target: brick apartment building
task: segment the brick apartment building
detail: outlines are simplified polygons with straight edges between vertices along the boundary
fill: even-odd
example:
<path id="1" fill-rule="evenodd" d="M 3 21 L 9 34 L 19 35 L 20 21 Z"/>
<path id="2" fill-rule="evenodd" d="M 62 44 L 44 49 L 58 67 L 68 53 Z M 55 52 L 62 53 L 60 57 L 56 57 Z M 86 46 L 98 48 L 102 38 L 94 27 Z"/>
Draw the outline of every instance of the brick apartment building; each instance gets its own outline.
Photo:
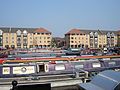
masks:
<path id="1" fill-rule="evenodd" d="M 118 38 L 117 31 L 111 31 L 95 30 L 85 30 L 77 29 L 73 29 L 71 30 L 65 34 L 66 43 L 66 47 L 69 48 L 78 48 L 82 47 L 86 48 L 84 47 L 93 48 L 98 48 L 109 47 L 113 47 L 117 45 L 118 43 Z"/>
<path id="2" fill-rule="evenodd" d="M 13 48 L 29 48 L 36 47 L 45 48 L 49 48 L 51 43 L 52 33 L 49 31 L 43 28 L 7 28 L 5 27 L 3 28 L 4 27 L 0 28 L 0 46 L 8 48 L 8 47 Z"/>

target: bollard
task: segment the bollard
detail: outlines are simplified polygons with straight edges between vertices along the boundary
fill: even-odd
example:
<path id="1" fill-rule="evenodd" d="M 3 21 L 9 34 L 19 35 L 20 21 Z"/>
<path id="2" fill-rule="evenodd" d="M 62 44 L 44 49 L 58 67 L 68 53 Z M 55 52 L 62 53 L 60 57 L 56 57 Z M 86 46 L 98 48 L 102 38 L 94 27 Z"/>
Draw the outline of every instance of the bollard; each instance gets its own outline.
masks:
<path id="1" fill-rule="evenodd" d="M 13 86 L 11 90 L 16 90 L 16 89 L 18 82 L 15 80 L 12 81 L 12 86 Z"/>

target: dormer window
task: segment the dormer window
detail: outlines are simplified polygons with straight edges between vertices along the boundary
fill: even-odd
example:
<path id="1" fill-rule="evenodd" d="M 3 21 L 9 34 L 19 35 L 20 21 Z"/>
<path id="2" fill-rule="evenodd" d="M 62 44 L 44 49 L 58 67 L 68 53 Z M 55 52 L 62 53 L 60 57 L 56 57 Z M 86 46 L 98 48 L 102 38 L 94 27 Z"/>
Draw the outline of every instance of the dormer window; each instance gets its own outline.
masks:
<path id="1" fill-rule="evenodd" d="M 27 31 L 25 29 L 23 32 L 23 35 L 27 35 Z"/>
<path id="2" fill-rule="evenodd" d="M 110 32 L 108 32 L 107 35 L 107 37 L 110 37 Z"/>
<path id="3" fill-rule="evenodd" d="M 93 32 L 90 32 L 90 36 L 93 36 Z"/>
<path id="4" fill-rule="evenodd" d="M 17 32 L 17 35 L 21 35 L 21 31 L 19 29 Z"/>
<path id="5" fill-rule="evenodd" d="M 97 32 L 94 33 L 95 35 L 96 38 L 98 35 L 98 33 Z"/>
<path id="6" fill-rule="evenodd" d="M 112 32 L 111 35 L 113 37 L 116 35 Z"/>

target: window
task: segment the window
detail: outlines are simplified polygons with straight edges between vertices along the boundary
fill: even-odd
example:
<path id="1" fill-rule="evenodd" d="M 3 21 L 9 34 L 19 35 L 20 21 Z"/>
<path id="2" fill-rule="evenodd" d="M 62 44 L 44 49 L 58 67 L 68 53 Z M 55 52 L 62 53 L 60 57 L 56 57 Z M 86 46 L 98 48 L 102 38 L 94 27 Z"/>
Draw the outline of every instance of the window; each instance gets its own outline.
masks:
<path id="1" fill-rule="evenodd" d="M 75 46 L 71 45 L 71 49 L 72 48 Z"/>
<path id="2" fill-rule="evenodd" d="M 75 35 L 75 33 L 74 33 L 70 35 Z"/>
<path id="3" fill-rule="evenodd" d="M 111 35 L 113 37 L 116 35 L 112 32 Z"/>
<path id="4" fill-rule="evenodd" d="M 73 43 L 73 41 L 70 42 Z"/>
<path id="5" fill-rule="evenodd" d="M 107 37 L 110 37 L 110 32 L 108 32 L 107 35 Z"/>
<path id="6" fill-rule="evenodd" d="M 25 29 L 23 32 L 23 35 L 27 35 L 27 31 Z"/>
<path id="7" fill-rule="evenodd" d="M 100 63 L 94 63 L 92 64 L 93 68 L 101 67 Z"/>
<path id="8" fill-rule="evenodd" d="M 95 40 L 98 40 L 96 37 Z"/>
<path id="9" fill-rule="evenodd" d="M 8 43 L 7 39 L 6 42 L 7 43 Z"/>
<path id="10" fill-rule="evenodd" d="M 17 32 L 17 35 L 21 35 L 21 31 L 19 29 Z"/>
<path id="11" fill-rule="evenodd" d="M 11 38 L 14 39 L 14 37 Z"/>
<path id="12" fill-rule="evenodd" d="M 28 46 L 31 48 L 34 46 L 32 45 Z"/>
<path id="13" fill-rule="evenodd" d="M 73 39 L 73 37 L 70 38 Z"/>
<path id="14" fill-rule="evenodd" d="M 20 37 L 19 39 L 18 37 L 17 41 L 21 41 Z"/>
<path id="15" fill-rule="evenodd" d="M 50 43 L 50 41 L 46 41 L 49 43 Z"/>
<path id="16" fill-rule="evenodd" d="M 23 43 L 27 43 L 27 39 L 23 39 Z"/>
<path id="17" fill-rule="evenodd" d="M 82 64 L 78 64 L 80 65 L 75 65 L 76 70 L 77 69 L 79 69 L 83 68 L 84 65 Z"/>
<path id="18" fill-rule="evenodd" d="M 65 70 L 65 66 L 62 64 L 57 65 L 55 66 L 55 70 Z"/>
<path id="19" fill-rule="evenodd" d="M 32 43 L 32 41 L 29 42 Z"/>
<path id="20" fill-rule="evenodd" d="M 94 33 L 95 35 L 96 38 L 98 35 L 98 33 L 97 32 Z"/>
<path id="21" fill-rule="evenodd" d="M 52 35 L 50 33 L 46 33 L 46 35 Z"/>
<path id="22" fill-rule="evenodd" d="M 12 36 L 14 36 L 14 33 L 11 33 Z"/>
<path id="23" fill-rule="evenodd" d="M 93 36 L 93 32 L 90 32 L 90 36 Z"/>
<path id="24" fill-rule="evenodd" d="M 115 66 L 116 62 L 112 62 L 114 61 L 108 63 L 110 67 L 111 66 Z"/>
<path id="25" fill-rule="evenodd" d="M 39 35 L 41 33 L 36 33 Z"/>
<path id="26" fill-rule="evenodd" d="M 2 44 L 2 37 L 0 37 L 0 44 Z"/>
<path id="27" fill-rule="evenodd" d="M 50 37 L 47 37 L 47 39 L 50 39 Z"/>
<path id="28" fill-rule="evenodd" d="M 1 29 L 0 31 L 0 35 L 2 35 L 3 31 Z"/>

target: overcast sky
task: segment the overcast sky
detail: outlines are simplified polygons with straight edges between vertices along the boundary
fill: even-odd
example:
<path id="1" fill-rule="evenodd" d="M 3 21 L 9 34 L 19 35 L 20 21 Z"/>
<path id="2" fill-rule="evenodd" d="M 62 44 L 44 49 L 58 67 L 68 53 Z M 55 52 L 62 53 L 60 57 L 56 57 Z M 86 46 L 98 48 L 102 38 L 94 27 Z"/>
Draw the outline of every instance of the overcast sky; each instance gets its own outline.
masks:
<path id="1" fill-rule="evenodd" d="M 63 37 L 65 33 L 66 33 L 73 28 L 88 29 L 95 29 L 114 30 L 120 30 L 120 0 L 0 0 L 0 26 L 3 27 L 33 27 L 37 28 L 42 27 L 52 32 L 53 36 L 58 36 Z"/>

